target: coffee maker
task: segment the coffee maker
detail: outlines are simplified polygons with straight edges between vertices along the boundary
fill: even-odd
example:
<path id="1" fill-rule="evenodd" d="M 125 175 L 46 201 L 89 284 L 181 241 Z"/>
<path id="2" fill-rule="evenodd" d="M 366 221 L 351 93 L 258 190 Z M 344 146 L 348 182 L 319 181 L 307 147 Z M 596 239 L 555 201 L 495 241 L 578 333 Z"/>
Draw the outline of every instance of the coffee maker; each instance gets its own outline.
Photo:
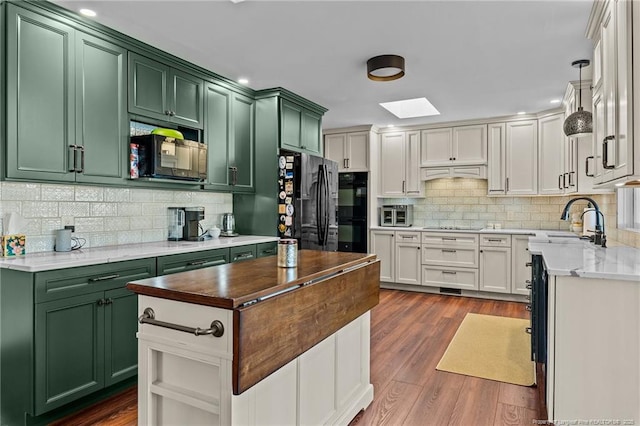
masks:
<path id="1" fill-rule="evenodd" d="M 185 217 L 185 225 L 183 229 L 183 239 L 190 241 L 204 241 L 204 232 L 201 232 L 202 228 L 200 225 L 200 221 L 204 220 L 204 207 L 184 207 Z"/>
<path id="2" fill-rule="evenodd" d="M 190 241 L 200 241 L 204 240 L 204 232 L 201 231 L 200 221 L 204 220 L 204 207 L 168 207 L 168 240 L 173 241 L 185 240 Z"/>

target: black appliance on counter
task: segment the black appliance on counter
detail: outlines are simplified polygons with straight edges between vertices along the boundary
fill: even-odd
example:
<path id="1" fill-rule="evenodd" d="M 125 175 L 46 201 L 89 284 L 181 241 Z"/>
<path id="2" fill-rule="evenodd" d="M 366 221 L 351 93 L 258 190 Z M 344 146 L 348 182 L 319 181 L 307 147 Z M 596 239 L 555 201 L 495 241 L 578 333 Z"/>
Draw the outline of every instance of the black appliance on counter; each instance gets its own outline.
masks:
<path id="1" fill-rule="evenodd" d="M 278 236 L 282 238 L 296 238 L 299 243 L 299 248 L 332 251 L 336 251 L 338 247 L 338 229 L 337 220 L 338 198 L 338 166 L 336 162 L 319 157 L 306 154 L 282 151 L 278 157 Z"/>
<path id="2" fill-rule="evenodd" d="M 142 177 L 149 177 L 188 180 L 201 182 L 207 179 L 207 147 L 204 143 L 151 134 L 142 136 L 134 136 L 130 137 L 131 156 L 137 155 L 137 176 Z"/>
<path id="3" fill-rule="evenodd" d="M 338 251 L 367 253 L 367 190 L 368 174 L 365 172 L 357 172 L 353 173 L 339 173 L 338 208 Z"/>

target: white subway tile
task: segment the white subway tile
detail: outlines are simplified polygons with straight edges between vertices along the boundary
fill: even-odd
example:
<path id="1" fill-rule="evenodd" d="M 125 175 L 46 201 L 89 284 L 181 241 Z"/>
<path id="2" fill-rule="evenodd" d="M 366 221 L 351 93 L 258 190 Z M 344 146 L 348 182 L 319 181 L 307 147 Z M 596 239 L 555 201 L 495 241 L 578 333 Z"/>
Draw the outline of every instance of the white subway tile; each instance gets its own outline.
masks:
<path id="1" fill-rule="evenodd" d="M 130 198 L 130 189 L 126 188 L 104 188 L 104 201 L 109 202 L 129 202 Z"/>
<path id="2" fill-rule="evenodd" d="M 153 192 L 153 201 L 158 202 L 173 202 L 174 200 L 174 192 L 172 191 L 160 190 L 156 190 L 154 191 Z"/>
<path id="3" fill-rule="evenodd" d="M 90 212 L 91 216 L 116 216 L 118 212 L 117 209 L 117 204 L 111 203 L 90 203 Z"/>
<path id="4" fill-rule="evenodd" d="M 54 245 L 54 239 L 53 235 L 45 236 L 27 236 L 25 241 L 26 247 L 26 253 L 33 253 L 49 251 L 53 251 Z"/>
<path id="5" fill-rule="evenodd" d="M 130 197 L 131 202 L 153 202 L 153 191 L 148 189 L 140 189 L 136 188 L 131 190 Z"/>
<path id="6" fill-rule="evenodd" d="M 31 218 L 56 217 L 59 217 L 58 210 L 58 202 L 34 201 L 26 201 L 22 203 L 22 214 L 24 217 Z"/>
<path id="7" fill-rule="evenodd" d="M 42 234 L 52 234 L 55 230 L 64 228 L 63 227 L 62 222 L 60 218 L 46 218 L 41 220 L 42 228 Z"/>
<path id="8" fill-rule="evenodd" d="M 26 220 L 26 224 L 22 230 L 19 231 L 27 235 L 38 235 L 42 234 L 42 222 L 40 218 L 34 218 Z"/>
<path id="9" fill-rule="evenodd" d="M 0 214 L 4 215 L 8 213 L 15 213 L 22 214 L 22 203 L 19 201 L 5 201 L 3 200 L 0 204 Z"/>
<path id="10" fill-rule="evenodd" d="M 100 202 L 104 201 L 104 188 L 100 187 L 86 186 L 78 186 L 75 190 L 75 200 L 78 201 Z"/>
<path id="11" fill-rule="evenodd" d="M 104 232 L 104 219 L 100 217 L 75 217 L 75 229 L 77 233 L 87 233 Z"/>
<path id="12" fill-rule="evenodd" d="M 162 230 L 156 229 L 148 230 L 148 229 L 142 231 L 142 242 L 150 242 L 161 241 L 165 240 L 167 236 L 166 235 Z"/>
<path id="13" fill-rule="evenodd" d="M 142 242 L 142 231 L 138 230 L 131 230 L 127 231 L 118 231 L 117 236 L 118 244 L 133 244 Z"/>
<path id="14" fill-rule="evenodd" d="M 118 244 L 118 237 L 116 233 L 112 232 L 104 232 L 102 233 L 93 233 L 87 234 L 88 246 L 91 247 L 98 247 L 114 245 Z"/>
<path id="15" fill-rule="evenodd" d="M 129 218 L 130 225 L 130 229 L 135 230 L 139 230 L 148 229 L 152 228 L 153 225 L 151 221 L 149 216 L 134 216 Z"/>
<path id="16" fill-rule="evenodd" d="M 118 216 L 125 217 L 134 216 L 138 216 L 142 214 L 142 207 L 141 203 L 132 202 L 130 203 L 118 203 L 117 206 L 118 212 Z"/>
<path id="17" fill-rule="evenodd" d="M 41 188 L 41 199 L 49 201 L 74 201 L 75 193 L 74 187 L 69 185 L 55 185 L 43 184 Z"/>
<path id="18" fill-rule="evenodd" d="M 41 185 L 42 184 L 9 182 L 2 182 L 2 200 L 33 201 L 41 200 Z"/>
<path id="19" fill-rule="evenodd" d="M 73 217 L 88 216 L 90 215 L 90 207 L 89 203 L 77 202 L 59 202 L 59 216 L 69 216 Z"/>
<path id="20" fill-rule="evenodd" d="M 108 232 L 126 230 L 130 229 L 129 217 L 104 217 L 104 231 Z M 117 236 L 116 239 L 117 241 Z"/>
<path id="21" fill-rule="evenodd" d="M 174 197 L 173 201 L 178 204 L 189 204 L 193 203 L 194 192 L 184 191 L 177 191 L 174 193 Z"/>

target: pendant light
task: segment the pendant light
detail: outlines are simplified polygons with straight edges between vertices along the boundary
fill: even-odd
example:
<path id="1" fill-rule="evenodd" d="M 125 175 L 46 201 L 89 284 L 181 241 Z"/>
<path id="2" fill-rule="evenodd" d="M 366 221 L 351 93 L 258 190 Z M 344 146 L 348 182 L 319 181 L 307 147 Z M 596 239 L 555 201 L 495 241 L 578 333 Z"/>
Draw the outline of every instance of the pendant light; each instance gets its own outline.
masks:
<path id="1" fill-rule="evenodd" d="M 586 59 L 573 61 L 571 66 L 579 68 L 580 83 L 579 88 L 579 105 L 578 110 L 567 117 L 564 123 L 563 129 L 566 136 L 578 138 L 591 135 L 593 131 L 592 120 L 592 113 L 583 109 L 581 97 L 581 69 L 589 65 L 590 61 Z"/>

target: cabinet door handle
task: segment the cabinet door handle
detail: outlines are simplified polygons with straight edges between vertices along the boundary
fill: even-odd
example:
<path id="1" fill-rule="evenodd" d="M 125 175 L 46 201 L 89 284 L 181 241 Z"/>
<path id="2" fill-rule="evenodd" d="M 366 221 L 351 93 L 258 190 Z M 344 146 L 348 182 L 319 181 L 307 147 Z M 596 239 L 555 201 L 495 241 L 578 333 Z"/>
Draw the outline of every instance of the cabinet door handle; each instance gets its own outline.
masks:
<path id="1" fill-rule="evenodd" d="M 505 180 L 505 192 L 509 192 L 509 179 L 508 176 Z"/>
<path id="2" fill-rule="evenodd" d="M 589 172 L 589 159 L 595 159 L 594 156 L 587 156 L 585 160 L 585 175 L 588 177 L 595 177 L 595 174 L 592 173 L 591 175 Z"/>
<path id="3" fill-rule="evenodd" d="M 148 307 L 138 319 L 140 324 L 148 324 L 184 332 L 197 336 L 208 335 L 212 335 L 216 337 L 221 337 L 224 333 L 224 327 L 221 321 L 215 320 L 210 324 L 210 328 L 206 329 L 202 329 L 198 327 L 189 327 L 177 324 L 161 321 L 155 319 L 155 314 L 152 308 Z"/>
<path id="4" fill-rule="evenodd" d="M 526 287 L 526 289 L 531 290 L 532 288 L 532 284 L 527 284 Z"/>
<path id="5" fill-rule="evenodd" d="M 346 160 L 347 164 L 347 168 L 350 168 L 350 160 L 348 157 Z"/>
<path id="6" fill-rule="evenodd" d="M 455 241 L 458 239 L 454 237 L 442 237 L 440 238 L 444 241 Z"/>
<path id="7" fill-rule="evenodd" d="M 567 184 L 567 178 L 569 175 L 569 173 L 564 173 L 563 176 L 563 188 L 568 188 L 569 186 Z"/>
<path id="8" fill-rule="evenodd" d="M 81 159 L 80 166 L 80 170 L 78 170 L 78 173 L 82 173 L 84 172 L 85 164 L 85 151 L 84 146 L 78 146 L 79 152 L 80 150 Z"/>
<path id="9" fill-rule="evenodd" d="M 71 154 L 73 157 L 73 167 L 69 168 L 68 171 L 71 172 L 76 172 L 77 168 L 77 160 L 76 151 L 77 145 L 71 144 L 73 145 L 69 145 L 69 149 L 71 150 Z"/>
<path id="10" fill-rule="evenodd" d="M 456 253 L 457 251 L 458 250 L 448 249 L 442 249 L 440 250 L 444 253 Z"/>
<path id="11" fill-rule="evenodd" d="M 528 305 L 525 305 L 525 309 L 530 312 L 532 311 L 532 306 L 530 304 L 526 304 Z"/>
<path id="12" fill-rule="evenodd" d="M 402 192 L 405 193 L 406 191 L 406 181 L 403 180 L 402 185 Z"/>
<path id="13" fill-rule="evenodd" d="M 187 266 L 194 266 L 201 265 L 207 263 L 207 260 L 195 260 L 197 261 L 192 261 L 187 263 Z"/>
<path id="14" fill-rule="evenodd" d="M 563 189 L 562 180 L 562 176 L 564 175 L 559 175 L 558 180 L 558 189 Z"/>
<path id="15" fill-rule="evenodd" d="M 111 274 L 113 275 L 109 275 L 98 277 L 89 278 L 88 281 L 91 282 L 96 282 L 114 279 L 118 278 L 121 276 L 118 274 Z"/>
<path id="16" fill-rule="evenodd" d="M 442 274 L 456 275 L 457 273 L 458 272 L 452 271 L 442 271 Z"/>
<path id="17" fill-rule="evenodd" d="M 611 141 L 615 139 L 615 135 L 611 135 L 604 138 L 602 143 L 603 145 L 603 155 L 602 160 L 603 168 L 606 169 L 613 169 L 616 167 L 615 164 L 611 165 L 608 164 L 608 147 L 609 141 Z"/>
<path id="18" fill-rule="evenodd" d="M 412 236 L 401 235 L 402 238 L 405 239 L 414 239 L 414 237 Z"/>
<path id="19" fill-rule="evenodd" d="M 347 158 L 343 159 L 343 168 L 345 168 L 346 170 L 347 166 L 347 159 L 345 159 Z"/>
<path id="20" fill-rule="evenodd" d="M 165 115 L 170 116 L 171 116 L 171 112 L 170 110 L 166 110 L 164 111 Z"/>
<path id="21" fill-rule="evenodd" d="M 569 173 L 569 187 L 575 187 L 575 181 L 574 177 L 576 173 L 577 172 L 573 171 Z"/>
<path id="22" fill-rule="evenodd" d="M 106 304 L 106 300 L 104 298 L 97 300 L 97 305 L 100 306 L 102 306 Z"/>
<path id="23" fill-rule="evenodd" d="M 526 333 L 528 334 L 532 334 L 532 328 L 530 327 L 526 327 L 525 330 Z"/>
<path id="24" fill-rule="evenodd" d="M 108 305 L 112 304 L 113 303 L 113 299 L 112 298 L 108 298 L 105 300 L 105 304 Z"/>
<path id="25" fill-rule="evenodd" d="M 526 267 L 530 267 L 532 266 L 532 262 L 526 262 L 525 265 Z"/>
<path id="26" fill-rule="evenodd" d="M 497 239 L 487 239 L 488 242 L 502 242 L 505 240 Z"/>

